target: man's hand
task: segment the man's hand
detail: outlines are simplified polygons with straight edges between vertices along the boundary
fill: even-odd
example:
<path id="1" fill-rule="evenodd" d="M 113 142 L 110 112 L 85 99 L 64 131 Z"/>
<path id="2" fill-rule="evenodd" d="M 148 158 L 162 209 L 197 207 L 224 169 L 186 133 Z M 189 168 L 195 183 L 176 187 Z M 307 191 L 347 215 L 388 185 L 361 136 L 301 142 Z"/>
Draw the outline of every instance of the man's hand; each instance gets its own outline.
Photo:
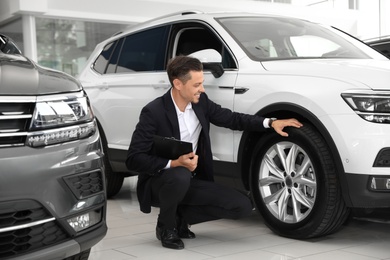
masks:
<path id="1" fill-rule="evenodd" d="M 304 125 L 297 120 L 293 118 L 290 119 L 288 119 L 276 120 L 272 122 L 271 126 L 276 132 L 282 136 L 287 137 L 288 135 L 289 134 L 283 131 L 284 127 L 290 126 L 294 127 L 299 128 L 303 126 Z"/>
<path id="2" fill-rule="evenodd" d="M 190 152 L 192 153 L 181 155 L 178 159 L 174 160 L 171 161 L 171 167 L 175 167 L 182 166 L 186 168 L 192 172 L 196 169 L 198 161 L 198 154 L 197 156 L 194 152 Z"/>

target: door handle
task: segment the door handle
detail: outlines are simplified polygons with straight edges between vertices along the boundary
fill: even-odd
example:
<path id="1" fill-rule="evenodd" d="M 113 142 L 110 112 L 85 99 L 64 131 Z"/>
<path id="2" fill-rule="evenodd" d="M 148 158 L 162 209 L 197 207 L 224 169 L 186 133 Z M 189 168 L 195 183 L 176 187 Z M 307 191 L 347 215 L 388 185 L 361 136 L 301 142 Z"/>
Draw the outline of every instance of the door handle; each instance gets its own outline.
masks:
<path id="1" fill-rule="evenodd" d="M 103 91 L 110 89 L 109 88 L 109 86 L 107 82 L 102 82 L 102 83 L 98 88 Z"/>

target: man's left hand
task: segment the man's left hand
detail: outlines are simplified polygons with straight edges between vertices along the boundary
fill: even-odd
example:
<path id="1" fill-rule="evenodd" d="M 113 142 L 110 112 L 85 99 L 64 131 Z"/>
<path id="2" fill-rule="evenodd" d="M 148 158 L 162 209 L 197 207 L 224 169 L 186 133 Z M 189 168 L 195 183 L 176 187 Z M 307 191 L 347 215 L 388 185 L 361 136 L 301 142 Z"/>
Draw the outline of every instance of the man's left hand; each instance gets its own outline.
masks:
<path id="1" fill-rule="evenodd" d="M 284 127 L 290 126 L 294 127 L 299 128 L 303 126 L 304 125 L 294 118 L 290 118 L 292 119 L 285 119 L 277 120 L 273 121 L 271 126 L 276 132 L 282 136 L 287 137 L 288 135 L 288 133 L 284 131 L 283 132 Z"/>

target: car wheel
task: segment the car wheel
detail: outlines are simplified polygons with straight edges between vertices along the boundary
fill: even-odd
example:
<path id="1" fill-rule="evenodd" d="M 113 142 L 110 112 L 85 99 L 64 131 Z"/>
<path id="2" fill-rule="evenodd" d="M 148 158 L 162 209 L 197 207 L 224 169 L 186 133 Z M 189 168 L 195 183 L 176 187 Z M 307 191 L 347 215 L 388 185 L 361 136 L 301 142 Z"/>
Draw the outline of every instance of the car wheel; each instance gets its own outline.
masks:
<path id="1" fill-rule="evenodd" d="M 326 142 L 318 132 L 308 123 L 299 129 L 295 128 L 285 128 L 290 137 L 282 137 L 273 131 L 267 132 L 257 143 L 253 154 L 251 176 L 251 189 L 255 203 L 266 223 L 274 232 L 282 236 L 299 239 L 317 237 L 332 233 L 338 230 L 347 219 L 350 211 L 346 206 L 343 200 L 338 176 L 331 152 Z"/>
<path id="2" fill-rule="evenodd" d="M 90 253 L 90 249 L 86 250 L 78 254 L 64 259 L 65 260 L 88 260 Z"/>
<path id="3" fill-rule="evenodd" d="M 103 160 L 104 162 L 105 173 L 106 179 L 106 187 L 107 197 L 109 198 L 115 196 L 121 190 L 124 180 L 124 173 L 114 172 L 112 169 L 108 156 L 108 147 L 106 138 L 103 131 L 102 131 L 100 127 L 99 128 L 100 133 L 103 149 L 104 155 L 105 155 Z"/>

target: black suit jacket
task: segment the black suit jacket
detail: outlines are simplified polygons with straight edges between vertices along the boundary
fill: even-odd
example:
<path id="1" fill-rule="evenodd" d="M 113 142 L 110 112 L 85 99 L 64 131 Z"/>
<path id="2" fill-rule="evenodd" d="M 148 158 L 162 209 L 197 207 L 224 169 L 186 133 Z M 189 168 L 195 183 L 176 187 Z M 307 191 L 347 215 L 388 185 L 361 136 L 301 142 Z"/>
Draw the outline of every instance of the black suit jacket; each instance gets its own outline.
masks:
<path id="1" fill-rule="evenodd" d="M 159 173 L 168 163 L 169 160 L 152 154 L 153 140 L 153 136 L 156 135 L 180 139 L 180 132 L 177 114 L 169 90 L 167 93 L 149 103 L 142 109 L 138 123 L 132 137 L 128 152 L 126 163 L 128 169 L 139 173 L 137 188 L 137 193 L 140 204 L 141 211 L 148 213 L 151 211 L 151 189 L 149 183 L 150 178 L 154 175 Z M 196 171 L 196 177 L 205 180 L 213 181 L 212 153 L 209 134 L 210 124 L 211 123 L 217 126 L 229 128 L 233 130 L 245 130 L 260 131 L 264 130 L 263 122 L 264 118 L 262 117 L 234 112 L 228 109 L 224 108 L 210 100 L 207 95 L 203 92 L 198 103 L 192 105 L 194 111 L 200 122 L 202 129 L 198 144 L 197 153 L 199 157 Z"/>

